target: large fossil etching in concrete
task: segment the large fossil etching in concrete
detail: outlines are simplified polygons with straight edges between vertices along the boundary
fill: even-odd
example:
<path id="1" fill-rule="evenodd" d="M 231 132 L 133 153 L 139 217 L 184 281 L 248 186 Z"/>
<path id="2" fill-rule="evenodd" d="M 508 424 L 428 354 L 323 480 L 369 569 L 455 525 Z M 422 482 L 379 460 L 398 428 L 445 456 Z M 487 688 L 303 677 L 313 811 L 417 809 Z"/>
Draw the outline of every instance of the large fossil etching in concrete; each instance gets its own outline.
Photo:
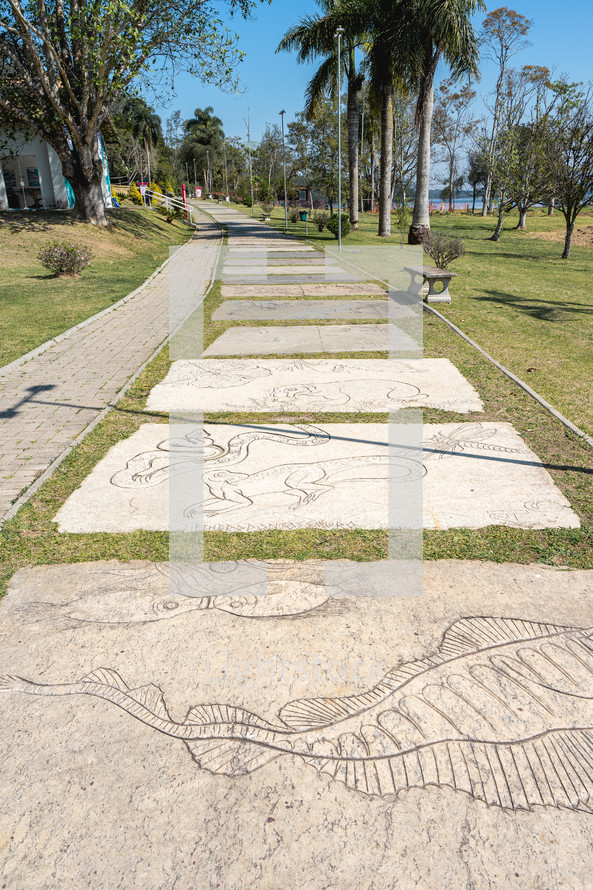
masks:
<path id="1" fill-rule="evenodd" d="M 482 403 L 477 393 L 451 362 L 445 359 L 428 359 L 403 361 L 351 360 L 206 360 L 176 361 L 165 379 L 152 390 L 147 403 L 147 411 L 195 410 L 206 411 L 384 412 L 413 407 L 426 407 L 462 412 L 483 411 Z"/>
<path id="2" fill-rule="evenodd" d="M 169 480 L 180 475 L 202 474 L 204 502 L 175 502 L 178 516 L 203 518 L 206 531 L 253 531 L 274 528 L 389 528 L 388 478 L 405 486 L 424 477 L 418 497 L 423 500 L 424 528 L 481 527 L 494 524 L 528 528 L 579 527 L 579 520 L 535 454 L 529 450 L 510 424 L 486 423 L 424 425 L 424 452 L 390 446 L 387 424 L 325 424 L 321 427 L 281 425 L 208 425 L 171 441 L 163 424 L 145 424 L 127 440 L 116 445 L 56 514 L 62 532 L 127 531 L 141 528 L 165 530 L 169 527 Z M 175 483 L 176 495 L 184 490 Z"/>
<path id="3" fill-rule="evenodd" d="M 390 800 L 409 788 L 448 787 L 467 794 L 489 806 L 518 810 L 555 806 L 593 814 L 593 630 L 514 618 L 471 616 L 450 625 L 436 653 L 390 670 L 376 686 L 361 694 L 339 697 L 294 700 L 285 705 L 273 723 L 232 704 L 199 704 L 191 707 L 179 722 L 170 715 L 160 687 L 151 684 L 131 689 L 116 671 L 104 667 L 75 682 L 45 684 L 15 676 L 0 679 L 1 690 L 42 696 L 87 695 L 107 700 L 160 733 L 184 742 L 192 758 L 203 770 L 232 777 L 244 776 L 279 758 L 298 758 L 357 792 Z"/>

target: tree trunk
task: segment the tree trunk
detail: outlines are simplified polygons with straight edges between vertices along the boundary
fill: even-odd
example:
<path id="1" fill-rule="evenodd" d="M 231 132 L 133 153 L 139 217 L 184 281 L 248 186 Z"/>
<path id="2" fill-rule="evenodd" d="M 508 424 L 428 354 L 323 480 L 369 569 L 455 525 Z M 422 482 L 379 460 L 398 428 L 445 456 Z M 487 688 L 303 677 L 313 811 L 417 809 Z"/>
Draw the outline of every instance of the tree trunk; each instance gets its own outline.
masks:
<path id="1" fill-rule="evenodd" d="M 555 198 L 552 198 L 549 203 L 548 208 L 548 216 L 550 216 L 554 215 L 555 205 Z"/>
<path id="2" fill-rule="evenodd" d="M 95 139 L 95 147 L 94 151 L 88 146 L 74 147 L 67 161 L 62 163 L 63 174 L 71 184 L 75 198 L 75 204 L 72 213 L 74 218 L 99 226 L 109 226 L 106 213 L 102 187 L 103 165 L 99 150 L 98 139 Z"/>
<path id="3" fill-rule="evenodd" d="M 526 224 L 527 214 L 527 209 L 522 206 L 519 206 L 519 221 L 516 228 L 519 230 L 526 230 L 527 226 Z"/>
<path id="4" fill-rule="evenodd" d="M 500 240 L 502 232 L 502 228 L 504 216 L 504 195 L 505 194 L 501 195 L 501 200 L 498 213 L 498 217 L 496 227 L 494 232 L 490 239 L 491 240 L 497 242 Z"/>
<path id="5" fill-rule="evenodd" d="M 473 186 L 472 212 L 472 216 L 473 215 L 475 214 L 476 196 L 476 192 L 477 186 L 475 183 Z"/>
<path id="6" fill-rule="evenodd" d="M 572 240 L 574 228 L 574 221 L 567 220 L 566 225 L 566 230 L 564 248 L 562 256 L 562 259 L 568 259 L 570 256 L 572 244 Z"/>
<path id="7" fill-rule="evenodd" d="M 420 122 L 416 180 L 416 189 L 413 216 L 408 236 L 408 244 L 422 244 L 430 236 L 429 197 L 431 133 L 434 99 L 434 89 L 432 81 L 427 90 L 423 114 Z"/>
<path id="8" fill-rule="evenodd" d="M 492 176 L 491 172 L 488 172 L 485 186 L 484 197 L 482 208 L 482 217 L 486 217 L 489 209 L 491 193 L 492 183 Z"/>
<path id="9" fill-rule="evenodd" d="M 360 78 L 354 74 L 348 81 L 347 114 L 348 140 L 349 184 L 349 208 L 351 225 L 354 230 L 358 230 L 359 172 L 359 108 Z M 352 71 L 354 70 L 354 49 L 352 49 L 350 66 Z"/>
<path id="10" fill-rule="evenodd" d="M 454 171 L 453 164 L 451 162 L 449 172 L 449 212 L 453 212 L 454 206 Z"/>
<path id="11" fill-rule="evenodd" d="M 378 236 L 387 238 L 391 236 L 391 178 L 393 159 L 393 87 L 390 83 L 383 87 L 383 97 L 381 113 L 381 145 L 380 168 L 379 199 L 379 221 Z"/>

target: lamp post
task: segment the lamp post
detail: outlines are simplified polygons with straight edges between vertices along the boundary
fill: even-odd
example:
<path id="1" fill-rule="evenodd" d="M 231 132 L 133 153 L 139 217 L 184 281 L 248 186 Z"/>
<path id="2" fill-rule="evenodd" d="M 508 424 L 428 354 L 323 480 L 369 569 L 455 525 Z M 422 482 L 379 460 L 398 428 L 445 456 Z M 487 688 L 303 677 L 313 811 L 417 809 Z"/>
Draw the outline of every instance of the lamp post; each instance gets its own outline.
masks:
<path id="1" fill-rule="evenodd" d="M 282 122 L 282 135 L 283 157 L 284 192 L 285 225 L 285 231 L 288 227 L 287 193 L 286 166 L 285 143 L 284 118 L 285 110 L 281 110 L 280 114 Z"/>
<path id="2" fill-rule="evenodd" d="M 228 174 L 227 160 L 226 153 L 226 139 L 223 143 L 224 163 L 225 174 L 226 194 L 226 201 L 229 202 Z"/>
<path id="3" fill-rule="evenodd" d="M 345 32 L 344 27 L 337 27 L 334 37 L 338 39 L 338 66 L 337 77 L 338 81 L 337 86 L 338 118 L 338 249 L 341 253 L 342 247 L 341 213 L 342 197 L 342 177 L 341 166 L 342 162 L 341 153 L 341 60 L 341 39 Z"/>
<path id="4" fill-rule="evenodd" d="M 250 135 L 250 109 L 248 109 L 248 117 L 246 122 L 247 128 L 247 141 L 249 160 L 250 189 L 251 195 L 251 212 L 252 218 L 254 215 L 254 197 L 253 180 L 252 159 Z"/>
<path id="5" fill-rule="evenodd" d="M 194 197 L 196 196 L 197 190 L 197 181 L 196 164 L 196 160 L 194 156 L 193 160 L 194 172 Z"/>

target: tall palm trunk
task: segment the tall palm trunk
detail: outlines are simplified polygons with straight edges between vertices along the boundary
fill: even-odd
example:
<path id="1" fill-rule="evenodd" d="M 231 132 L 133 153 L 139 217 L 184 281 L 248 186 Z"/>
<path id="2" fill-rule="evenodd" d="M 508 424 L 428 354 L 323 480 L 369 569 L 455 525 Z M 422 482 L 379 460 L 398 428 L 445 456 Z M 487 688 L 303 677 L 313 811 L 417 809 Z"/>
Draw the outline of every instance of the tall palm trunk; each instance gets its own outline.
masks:
<path id="1" fill-rule="evenodd" d="M 358 229 L 359 175 L 359 97 L 361 86 L 360 78 L 355 75 L 348 79 L 348 100 L 347 115 L 348 137 L 349 189 L 349 208 L 351 224 L 353 229 Z M 354 65 L 354 50 L 351 49 L 351 70 Z"/>
<path id="2" fill-rule="evenodd" d="M 383 86 L 383 97 L 381 115 L 381 145 L 380 168 L 379 199 L 379 221 L 378 236 L 383 237 L 391 237 L 391 183 L 393 159 L 393 84 L 389 82 Z"/>
<path id="3" fill-rule="evenodd" d="M 416 190 L 412 222 L 408 234 L 408 244 L 422 244 L 430 236 L 429 199 L 430 165 L 431 155 L 431 133 L 434 102 L 434 87 L 431 79 L 426 91 L 423 110 L 420 122 L 416 176 Z"/>

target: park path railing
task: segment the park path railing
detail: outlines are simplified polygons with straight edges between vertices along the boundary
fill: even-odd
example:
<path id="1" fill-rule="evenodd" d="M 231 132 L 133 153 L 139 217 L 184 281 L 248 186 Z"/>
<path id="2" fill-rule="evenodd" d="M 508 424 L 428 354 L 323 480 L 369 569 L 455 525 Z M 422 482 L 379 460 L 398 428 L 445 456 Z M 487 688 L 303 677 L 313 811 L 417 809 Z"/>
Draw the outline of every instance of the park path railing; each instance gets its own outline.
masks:
<path id="1" fill-rule="evenodd" d="M 188 202 L 186 205 L 181 198 L 174 197 L 146 188 L 143 193 L 143 199 L 145 206 L 155 206 L 161 205 L 167 210 L 181 210 L 186 216 L 187 222 L 192 226 L 196 226 L 193 217 L 193 209 Z M 150 199 L 150 205 L 148 203 L 147 198 Z"/>

